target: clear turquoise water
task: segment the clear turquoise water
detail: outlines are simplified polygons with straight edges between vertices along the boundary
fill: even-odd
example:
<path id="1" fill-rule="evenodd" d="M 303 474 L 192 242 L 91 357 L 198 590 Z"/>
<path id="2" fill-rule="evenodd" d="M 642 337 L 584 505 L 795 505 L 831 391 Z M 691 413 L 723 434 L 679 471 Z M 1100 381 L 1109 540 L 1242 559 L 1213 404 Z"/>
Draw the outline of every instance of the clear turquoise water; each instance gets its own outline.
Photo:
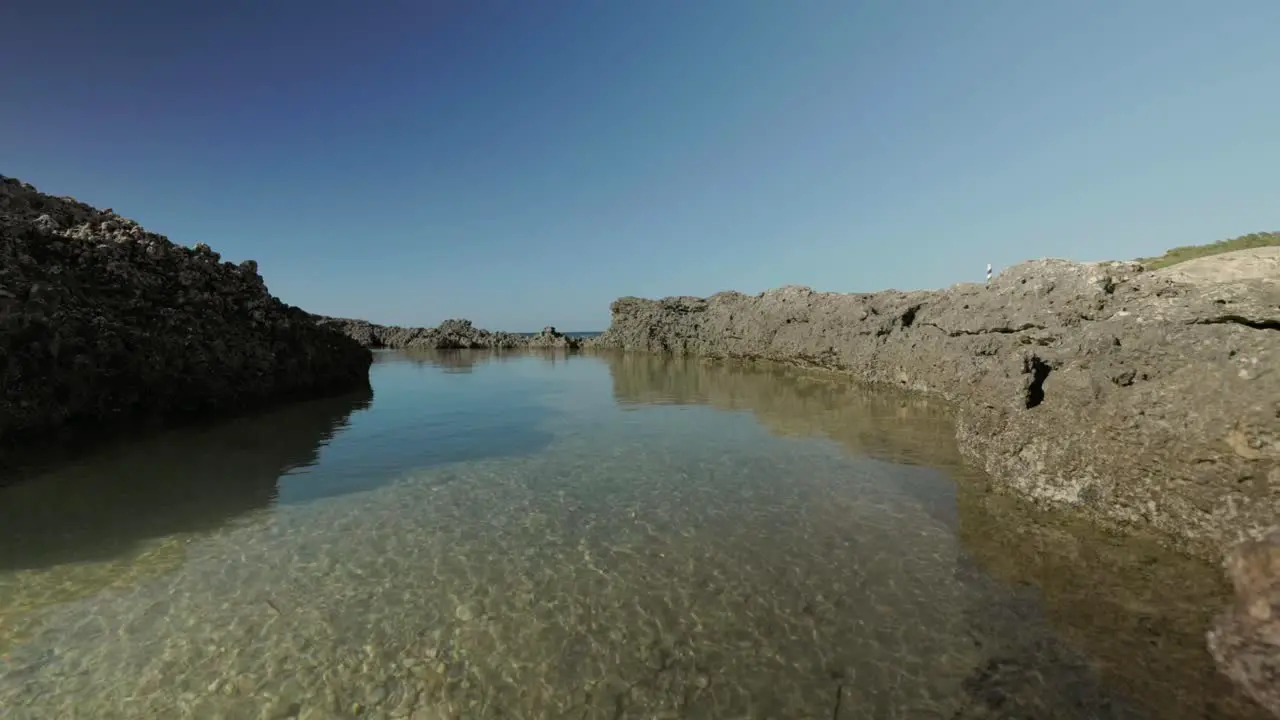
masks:
<path id="1" fill-rule="evenodd" d="M 1035 718 L 1260 718 L 1215 672 L 1203 650 L 1203 629 L 1225 597 L 1216 570 L 1165 554 L 1150 542 L 1102 537 L 1068 518 L 1045 516 L 984 489 L 984 479 L 959 463 L 945 409 L 925 399 L 860 388 L 835 378 L 777 368 L 636 356 L 380 353 L 371 372 L 372 391 L 297 404 L 259 415 L 115 441 L 61 462 L 44 462 L 27 482 L 0 489 L 0 707 L 5 718 Z"/>

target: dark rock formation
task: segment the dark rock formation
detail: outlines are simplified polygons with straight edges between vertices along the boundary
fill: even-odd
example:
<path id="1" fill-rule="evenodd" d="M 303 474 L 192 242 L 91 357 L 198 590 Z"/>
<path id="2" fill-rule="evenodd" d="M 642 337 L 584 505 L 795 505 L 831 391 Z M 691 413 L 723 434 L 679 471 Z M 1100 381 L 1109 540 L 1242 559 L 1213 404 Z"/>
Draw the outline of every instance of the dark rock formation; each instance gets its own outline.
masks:
<path id="1" fill-rule="evenodd" d="M 1262 705 L 1280 718 L 1280 529 L 1276 529 L 1260 540 L 1242 543 L 1229 556 L 1227 562 L 1228 572 L 1236 591 L 1237 602 L 1219 617 L 1209 636 L 1210 651 L 1224 672 Z"/>
<path id="2" fill-rule="evenodd" d="M 849 372 L 861 380 L 938 394 L 954 402 L 960 451 L 990 474 L 996 485 L 1043 506 L 1071 508 L 1108 528 L 1151 530 L 1178 549 L 1205 558 L 1219 557 L 1240 541 L 1262 538 L 1280 517 L 1280 282 L 1258 277 L 1228 282 L 1191 282 L 1170 274 L 1150 273 L 1136 263 L 1076 263 L 1046 259 L 1012 267 L 986 285 L 965 284 L 938 291 L 835 294 L 794 286 L 752 296 L 727 291 L 708 298 L 622 299 L 614 302 L 612 327 L 587 346 L 722 357 L 759 358 Z M 1224 660 L 1228 673 L 1247 687 L 1273 687 L 1278 652 L 1273 645 L 1255 659 Z M 1257 626 L 1231 621 L 1220 628 L 1217 647 L 1256 648 Z M 1274 563 L 1258 573 L 1273 582 L 1280 574 Z"/>
<path id="3" fill-rule="evenodd" d="M 50 197 L 15 179 L 0 177 L 0 439 L 10 440 L 67 424 L 93 423 L 133 416 L 166 416 L 212 410 L 237 410 L 277 398 L 311 395 L 366 385 L 371 353 L 341 334 L 317 326 L 308 313 L 278 301 L 268 291 L 253 262 L 225 263 L 207 245 L 183 248 L 108 210 L 103 212 L 70 198 Z"/>
<path id="4" fill-rule="evenodd" d="M 336 329 L 352 338 L 365 347 L 377 349 L 508 349 L 555 348 L 577 349 L 580 340 L 565 335 L 548 326 L 535 336 L 504 332 L 496 332 L 474 327 L 469 319 L 448 319 L 435 328 L 412 328 L 378 325 L 365 320 L 314 316 L 319 324 Z"/>

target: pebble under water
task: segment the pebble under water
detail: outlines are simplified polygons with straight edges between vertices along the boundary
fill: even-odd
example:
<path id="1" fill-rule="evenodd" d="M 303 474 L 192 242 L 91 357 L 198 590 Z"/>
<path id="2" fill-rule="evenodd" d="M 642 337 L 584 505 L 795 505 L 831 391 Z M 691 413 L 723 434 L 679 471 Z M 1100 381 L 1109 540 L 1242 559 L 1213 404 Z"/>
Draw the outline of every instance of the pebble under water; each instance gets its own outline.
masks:
<path id="1" fill-rule="evenodd" d="M 648 356 L 388 352 L 376 354 L 371 391 L 295 404 L 249 417 L 112 440 L 70 458 L 34 460 L 23 482 L 0 489 L 0 707 L 6 720 L 145 718 L 461 718 L 1094 719 L 1263 718 L 1215 670 L 1204 648 L 1204 630 L 1227 596 L 1218 571 L 1139 538 L 1113 539 L 1067 517 L 1046 515 L 987 489 L 984 477 L 960 463 L 946 409 L 935 400 L 860 387 L 836 377 L 776 367 Z"/>

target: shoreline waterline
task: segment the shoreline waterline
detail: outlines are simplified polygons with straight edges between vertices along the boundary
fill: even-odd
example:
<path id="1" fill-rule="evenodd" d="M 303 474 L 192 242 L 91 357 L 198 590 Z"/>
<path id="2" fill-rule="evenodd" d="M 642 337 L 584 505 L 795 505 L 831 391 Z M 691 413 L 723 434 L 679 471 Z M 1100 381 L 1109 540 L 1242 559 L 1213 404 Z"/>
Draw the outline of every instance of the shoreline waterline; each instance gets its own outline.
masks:
<path id="1" fill-rule="evenodd" d="M 15 717 L 252 717 L 272 712 L 308 717 L 486 717 L 504 713 L 601 717 L 670 713 L 677 717 L 828 716 L 838 695 L 843 717 L 987 717 L 1009 711 L 1047 718 L 1254 717 L 1207 660 L 1200 626 L 1226 592 L 1214 569 L 1137 541 L 1110 538 L 983 490 L 985 480 L 959 460 L 946 403 L 780 368 L 620 354 L 449 353 L 375 353 L 372 404 L 329 408 L 327 417 L 277 415 L 252 426 L 232 422 L 212 435 L 114 448 L 112 466 L 89 460 L 26 487 L 32 507 L 43 490 L 79 488 L 86 501 L 117 517 L 66 541 L 69 515 L 45 517 L 49 532 L 24 541 L 6 535 L 5 557 L 31 560 L 1 568 L 0 702 Z M 201 520 L 207 500 L 180 491 L 183 476 L 241 495 L 240 509 Z M 103 472 L 145 492 L 131 508 L 91 500 Z M 148 497 L 155 515 L 191 513 L 187 528 L 156 526 L 111 549 L 105 541 L 125 527 L 147 526 Z M 180 487 L 164 498 L 139 479 L 169 479 Z M 216 456 L 227 464 L 203 477 L 191 474 Z"/>

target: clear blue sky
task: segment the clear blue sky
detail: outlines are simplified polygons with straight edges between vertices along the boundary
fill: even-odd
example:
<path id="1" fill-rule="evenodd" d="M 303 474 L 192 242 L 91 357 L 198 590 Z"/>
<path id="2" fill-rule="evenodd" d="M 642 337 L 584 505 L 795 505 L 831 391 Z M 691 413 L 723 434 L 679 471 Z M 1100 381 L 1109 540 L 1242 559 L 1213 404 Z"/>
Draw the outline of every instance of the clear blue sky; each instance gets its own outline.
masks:
<path id="1" fill-rule="evenodd" d="M 790 283 L 843 291 L 932 287 L 981 278 L 985 268 L 1045 255 L 1090 259 L 1130 257 L 1280 226 L 1280 3 L 1276 0 L 625 0 L 204 2 L 203 1 L 9 2 L 0 31 L 6 66 L 0 78 L 0 172 L 123 214 L 183 244 L 206 241 L 230 260 L 257 259 L 273 293 L 313 311 L 402 324 L 430 324 L 458 315 L 495 329 L 602 329 L 615 296 L 754 292 Z"/>

